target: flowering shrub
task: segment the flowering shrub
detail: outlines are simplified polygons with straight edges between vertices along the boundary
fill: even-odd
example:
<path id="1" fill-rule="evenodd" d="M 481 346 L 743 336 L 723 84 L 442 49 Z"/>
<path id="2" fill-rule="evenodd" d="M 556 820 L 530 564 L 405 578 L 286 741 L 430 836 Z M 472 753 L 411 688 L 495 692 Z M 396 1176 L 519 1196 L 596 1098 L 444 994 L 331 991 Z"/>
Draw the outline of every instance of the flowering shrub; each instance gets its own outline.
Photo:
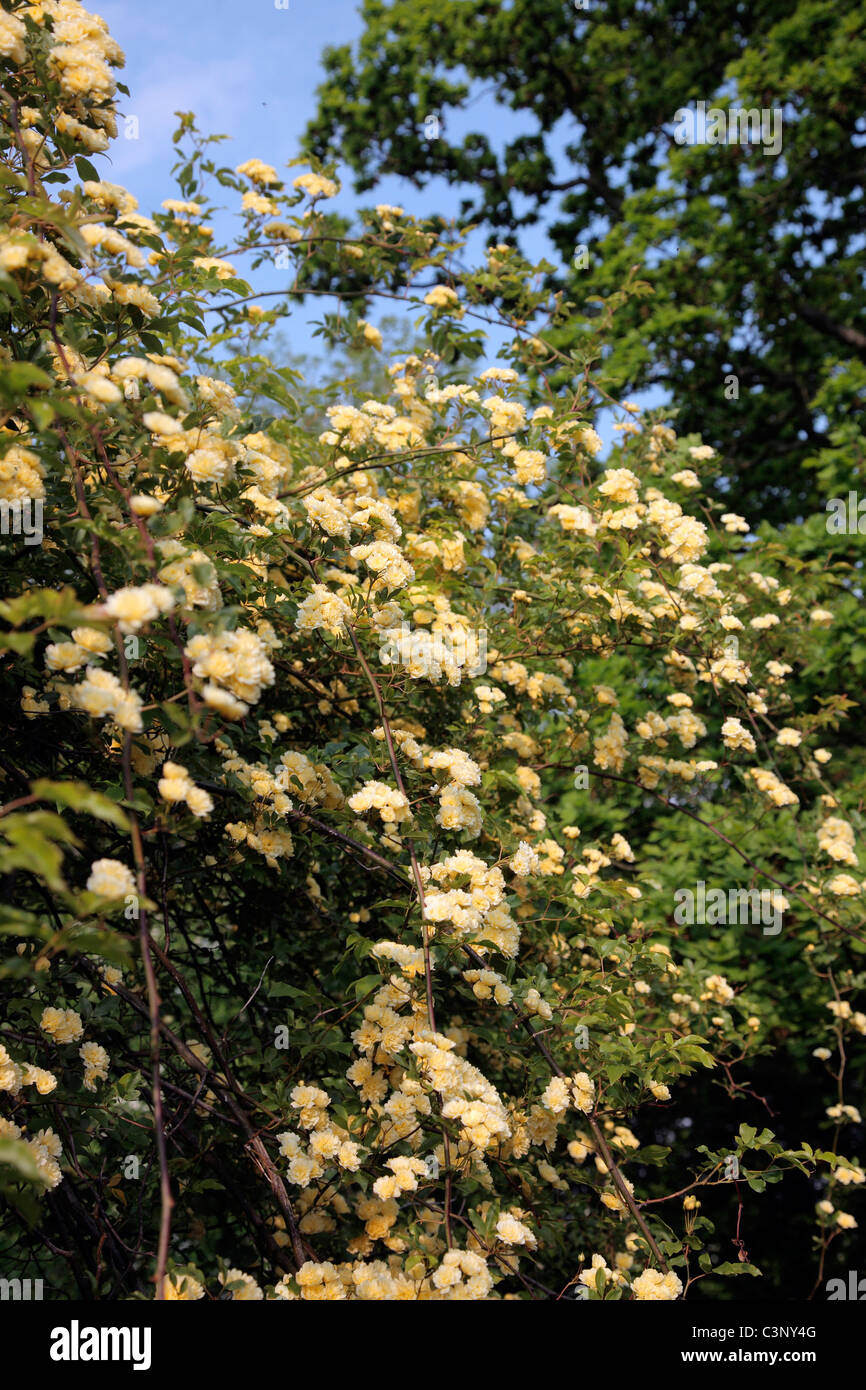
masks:
<path id="1" fill-rule="evenodd" d="M 580 311 L 546 295 L 543 270 L 497 244 L 477 271 L 460 270 L 459 234 L 382 204 L 350 226 L 321 206 L 338 190 L 329 168 L 284 178 L 257 159 L 223 169 L 187 115 L 180 124 L 179 193 L 151 217 L 91 165 L 115 134 L 118 50 L 101 22 L 72 0 L 14 4 L 0 15 L 4 100 L 0 498 L 42 503 L 42 544 L 4 534 L 0 869 L 6 877 L 0 1061 L 0 1180 L 10 1208 L 0 1238 L 4 1266 L 38 1267 L 58 1296 L 273 1299 L 678 1299 L 703 1280 L 761 1273 L 739 1217 L 789 1172 L 813 1218 L 812 1281 L 855 1220 L 849 1209 L 865 1175 L 845 1128 L 861 1120 L 849 1097 L 865 1031 L 858 842 L 862 776 L 838 757 L 849 699 L 816 682 L 838 585 L 700 496 L 700 468 L 713 451 L 624 403 L 611 456 L 600 461 L 604 349 L 632 283 L 587 321 L 582 354 L 563 358 L 556 333 Z M 414 309 L 419 347 L 388 366 L 389 387 L 370 396 L 363 380 L 318 393 L 267 358 L 268 339 L 301 295 L 328 290 L 343 307 L 321 324 L 327 340 L 381 348 L 366 305 L 380 290 Z M 709 875 L 768 898 L 783 930 L 674 918 L 674 891 Z M 824 1089 L 811 1114 L 775 1114 L 753 1078 L 780 1049 Z M 289 290 L 264 309 L 233 260 L 258 266 L 277 251 L 290 270 Z M 231 248 L 213 244 L 218 196 L 231 198 L 241 222 Z M 696 1121 L 708 1092 L 723 1106 L 722 1124 Z M 480 370 L 496 334 L 502 363 Z"/>

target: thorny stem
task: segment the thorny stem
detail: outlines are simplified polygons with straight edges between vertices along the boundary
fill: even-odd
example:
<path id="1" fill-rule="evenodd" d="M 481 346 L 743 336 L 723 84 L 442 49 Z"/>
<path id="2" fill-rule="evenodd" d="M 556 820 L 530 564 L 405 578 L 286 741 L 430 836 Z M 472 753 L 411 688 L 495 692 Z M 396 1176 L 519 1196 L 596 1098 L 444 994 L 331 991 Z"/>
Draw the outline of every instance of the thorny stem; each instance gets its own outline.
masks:
<path id="1" fill-rule="evenodd" d="M 398 764 L 390 725 L 380 687 L 361 649 L 353 628 L 347 624 L 347 628 L 354 650 L 372 688 L 381 720 L 390 762 L 398 789 L 408 804 L 408 800 Z M 424 961 L 427 1016 L 430 1031 L 435 1034 L 436 1028 L 432 982 L 432 968 L 425 908 L 424 888 L 414 849 L 410 841 L 408 848 L 414 881 L 421 912 L 421 926 Z M 442 1134 L 446 1174 L 444 1208 L 446 1244 L 448 1249 L 452 1249 L 451 1207 L 452 1185 L 450 1143 L 446 1129 L 443 1125 Z"/>
<path id="2" fill-rule="evenodd" d="M 251 1104 L 229 1073 L 222 1075 L 206 1064 L 160 1018 L 159 1029 L 161 1035 L 188 1067 L 206 1080 L 210 1090 L 220 1095 L 232 1118 L 247 1137 L 246 1147 L 257 1169 L 267 1180 L 289 1231 L 294 1258 L 298 1267 L 315 1255 L 301 1237 L 292 1205 L 278 1172 L 244 1106 Z M 112 985 L 111 990 L 142 1016 L 149 1016 L 148 1006 L 134 993 L 118 983 Z M 95 967 L 90 967 L 88 962 L 82 961 L 83 968 L 99 979 Z M 180 979 L 176 971 L 171 978 Z"/>
<path id="3" fill-rule="evenodd" d="M 588 1120 L 603 1160 L 620 1195 L 646 1240 L 662 1271 L 666 1274 L 670 1272 L 663 1255 L 627 1185 L 594 1115 L 589 1115 Z M 373 690 L 380 716 L 391 763 L 399 790 L 405 792 L 397 761 L 387 715 L 379 686 L 361 650 L 352 626 L 346 626 L 356 654 Z M 528 1016 L 512 1000 L 511 1009 L 554 1075 L 567 1079 L 543 1041 L 533 1028 Z M 425 974 L 428 996 L 428 1017 L 432 1017 L 432 991 L 427 932 L 423 919 L 423 886 L 414 852 L 410 845 L 410 856 L 417 890 L 422 908 L 422 928 L 424 936 Z M 461 943 L 463 951 L 479 968 L 486 968 L 485 959 L 470 946 Z M 446 1230 L 450 1249 L 450 1175 L 446 1180 Z M 354 841 L 357 848 L 383 867 L 381 857 Z M 450 1157 L 447 1135 L 443 1135 L 446 1161 L 450 1171 Z"/>
<path id="4" fill-rule="evenodd" d="M 594 1115 L 589 1113 L 588 1120 L 602 1157 L 618 1190 L 665 1274 L 669 1272 L 666 1262 L 621 1173 Z M 553 1074 L 563 1079 L 568 1079 L 557 1063 L 539 1034 L 533 1029 L 529 1016 L 512 1000 L 510 1007 L 537 1049 L 544 1058 Z M 484 959 L 469 946 L 463 946 L 464 950 L 477 965 L 484 966 Z"/>
<path id="5" fill-rule="evenodd" d="M 146 867 L 139 825 L 134 812 L 128 810 L 130 831 L 137 878 L 139 933 L 139 940 L 147 991 L 150 1028 L 150 1046 L 154 1129 L 160 1174 L 160 1220 L 156 1270 L 154 1276 L 157 1300 L 164 1299 L 164 1283 L 169 1247 L 172 1211 L 174 1203 L 168 1167 L 161 1079 L 160 1048 L 160 1000 L 152 961 L 148 914 L 141 902 L 147 897 Z M 127 732 L 124 737 L 122 761 L 127 802 L 133 800 L 133 789 L 130 762 L 131 734 Z"/>
<path id="6" fill-rule="evenodd" d="M 390 762 L 398 789 L 409 804 L 399 768 L 390 725 L 379 685 L 361 649 L 353 628 L 348 625 L 348 633 L 359 661 L 373 690 L 381 720 Z M 426 921 L 424 888 L 414 849 L 410 842 L 408 849 L 412 871 L 421 911 L 428 1023 L 431 1031 L 436 1032 L 432 987 L 432 972 L 429 948 L 429 940 Z"/>

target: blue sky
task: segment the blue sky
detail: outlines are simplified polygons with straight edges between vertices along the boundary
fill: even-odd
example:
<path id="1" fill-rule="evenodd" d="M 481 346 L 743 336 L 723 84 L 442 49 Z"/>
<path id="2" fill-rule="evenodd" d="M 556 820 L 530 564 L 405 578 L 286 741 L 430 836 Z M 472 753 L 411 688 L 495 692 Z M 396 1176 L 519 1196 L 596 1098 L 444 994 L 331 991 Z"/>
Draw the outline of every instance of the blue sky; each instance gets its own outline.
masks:
<path id="1" fill-rule="evenodd" d="M 320 4 L 289 0 L 287 9 L 270 0 L 144 0 L 107 0 L 97 7 L 126 55 L 126 67 L 120 75 L 131 95 L 121 99 L 121 113 L 138 118 L 138 139 L 120 138 L 112 144 L 110 169 L 100 160 L 102 175 L 125 186 L 138 197 L 142 212 L 150 212 L 166 198 L 178 194 L 169 174 L 176 155 L 171 139 L 178 110 L 193 111 L 203 132 L 229 134 L 233 139 L 216 148 L 220 161 L 232 166 L 255 156 L 280 168 L 297 155 L 301 135 L 315 108 L 315 91 L 322 78 L 320 58 L 326 45 L 354 42 L 363 32 L 356 0 L 326 0 Z M 433 211 L 456 216 L 461 192 L 438 179 L 421 191 L 399 178 L 389 178 L 360 200 L 354 196 L 347 170 L 343 190 L 331 206 L 347 213 L 361 203 L 396 202 L 417 214 Z M 483 129 L 497 149 L 520 131 L 535 129 L 531 119 L 505 111 L 486 97 L 473 101 L 471 110 L 449 120 L 449 136 L 460 138 L 469 129 Z M 302 350 L 309 342 L 307 323 L 321 315 L 321 300 L 293 318 L 287 334 L 293 348 Z M 542 227 L 521 234 L 521 245 L 530 259 L 553 254 Z M 283 281 L 260 270 L 255 273 L 254 288 L 275 288 Z M 230 225 L 216 218 L 217 237 L 231 234 Z M 490 360 L 495 359 L 497 335 L 492 333 Z M 480 251 L 484 237 L 475 240 Z"/>
<path id="2" fill-rule="evenodd" d="M 111 151 L 114 178 L 138 195 L 143 211 L 158 205 L 170 193 L 171 139 L 177 110 L 194 110 L 201 130 L 233 136 L 221 149 L 225 162 L 234 165 L 253 155 L 279 167 L 297 155 L 301 135 L 315 108 L 315 90 L 322 78 L 320 58 L 326 45 L 353 42 L 363 33 L 356 0 L 326 0 L 319 4 L 288 0 L 289 9 L 277 9 L 274 0 L 247 0 L 244 6 L 225 0 L 107 0 L 99 9 L 128 58 L 121 77 L 132 93 L 122 104 L 123 113 L 138 117 L 139 139 L 119 139 Z M 433 209 L 456 215 L 460 194 L 440 179 L 421 192 L 399 178 L 387 178 L 363 202 L 404 201 L 418 214 Z M 482 97 L 465 116 L 451 118 L 448 134 L 461 136 L 465 130 L 482 128 L 497 147 L 534 122 L 503 110 Z M 334 206 L 342 210 L 356 206 L 347 174 L 345 190 Z M 526 248 L 539 255 L 548 247 L 540 231 Z"/>
<path id="3" fill-rule="evenodd" d="M 300 136 L 314 108 L 314 92 L 320 77 L 319 57 L 325 44 L 356 38 L 362 31 L 354 0 L 328 0 L 322 5 L 289 0 L 289 10 L 278 10 L 272 0 L 168 0 L 108 0 L 98 8 L 128 57 L 122 76 L 132 95 L 124 101 L 124 111 L 139 117 L 140 139 L 118 141 L 112 152 L 115 177 L 138 196 L 143 209 L 166 198 L 173 153 L 171 143 L 175 110 L 194 110 L 203 130 L 233 135 L 232 143 L 222 147 L 232 165 L 255 155 L 279 167 L 296 154 Z"/>
<path id="4" fill-rule="evenodd" d="M 110 150 L 112 165 L 105 176 L 124 185 L 138 197 L 142 212 L 150 212 L 167 197 L 178 196 L 169 172 L 177 154 L 171 143 L 178 110 L 194 111 L 201 131 L 231 135 L 232 139 L 216 148 L 216 158 L 231 166 L 256 156 L 279 169 L 298 154 L 301 135 L 315 108 L 315 90 L 322 78 L 320 59 L 324 46 L 356 40 L 363 31 L 355 0 L 327 0 L 321 5 L 289 0 L 289 9 L 278 9 L 273 0 L 248 0 L 244 8 L 225 0 L 147 0 L 109 0 L 99 9 L 128 58 L 121 76 L 131 95 L 120 100 L 123 115 L 137 117 L 138 138 L 126 139 L 122 133 Z M 384 201 L 401 203 L 416 214 L 434 210 L 456 216 L 461 195 L 440 179 L 421 192 L 404 180 L 389 177 L 373 192 L 356 199 L 347 169 L 342 192 L 330 207 L 347 213 L 356 207 Z M 293 347 L 300 347 L 307 336 L 303 326 L 322 312 L 320 301 L 300 311 L 287 332 Z M 255 273 L 254 288 L 276 288 L 285 278 L 261 269 Z M 477 104 L 465 119 L 467 128 L 486 123 Z M 506 118 L 496 126 L 499 135 L 528 123 Z M 217 236 L 231 236 L 230 222 L 216 218 Z M 547 240 L 540 232 L 534 239 L 539 256 Z"/>

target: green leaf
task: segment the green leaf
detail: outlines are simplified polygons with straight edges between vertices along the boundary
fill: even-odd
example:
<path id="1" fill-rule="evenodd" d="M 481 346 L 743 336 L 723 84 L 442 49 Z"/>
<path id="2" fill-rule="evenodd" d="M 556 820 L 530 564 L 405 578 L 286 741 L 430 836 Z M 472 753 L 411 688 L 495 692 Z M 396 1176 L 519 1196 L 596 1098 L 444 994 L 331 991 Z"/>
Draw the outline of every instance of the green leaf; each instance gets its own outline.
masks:
<path id="1" fill-rule="evenodd" d="M 105 927 L 84 926 L 77 924 L 64 930 L 60 935 L 59 948 L 74 952 L 97 956 L 119 967 L 128 967 L 132 958 L 132 949 L 129 941 L 118 933 Z"/>
<path id="2" fill-rule="evenodd" d="M 381 986 L 383 982 L 381 974 L 371 974 L 360 978 L 354 982 L 352 987 L 356 998 L 371 992 Z"/>
<path id="3" fill-rule="evenodd" d="M 39 799 L 51 800 L 111 824 L 122 830 L 129 830 L 128 817 L 117 804 L 101 793 L 93 790 L 84 783 L 78 782 L 59 782 L 46 779 L 41 779 L 31 784 L 31 793 Z"/>
<path id="4" fill-rule="evenodd" d="M 89 160 L 82 156 L 75 157 L 75 166 L 80 178 L 84 181 L 92 181 L 99 182 L 100 176 L 94 165 Z"/>
<path id="5" fill-rule="evenodd" d="M 656 1166 L 661 1165 L 665 1160 L 671 1151 L 670 1147 L 659 1145 L 652 1145 L 641 1148 L 634 1156 L 637 1161 Z"/>
<path id="6" fill-rule="evenodd" d="M 34 647 L 36 639 L 35 634 L 27 632 L 23 633 L 12 633 L 8 632 L 0 635 L 0 650 L 10 650 L 19 655 L 28 655 Z"/>
<path id="7" fill-rule="evenodd" d="M 50 375 L 34 363 L 21 361 L 4 364 L 0 371 L 0 394 L 11 400 L 16 400 L 31 387 L 51 388 L 54 384 Z"/>
<path id="8" fill-rule="evenodd" d="M 45 1180 L 40 1172 L 33 1154 L 29 1146 L 24 1140 L 11 1138 L 1 1138 L 0 1143 L 0 1163 L 11 1165 L 24 1179 L 45 1187 Z"/>

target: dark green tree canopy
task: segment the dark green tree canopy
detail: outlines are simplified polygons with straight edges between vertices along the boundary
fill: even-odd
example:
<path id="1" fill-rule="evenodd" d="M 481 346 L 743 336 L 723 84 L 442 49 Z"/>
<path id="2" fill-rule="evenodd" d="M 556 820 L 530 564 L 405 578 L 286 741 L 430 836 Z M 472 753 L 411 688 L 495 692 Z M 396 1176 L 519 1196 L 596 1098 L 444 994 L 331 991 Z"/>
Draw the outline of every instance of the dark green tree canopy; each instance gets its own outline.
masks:
<path id="1" fill-rule="evenodd" d="M 866 9 L 860 0 L 771 0 L 749 5 L 727 0 L 706 8 L 683 0 L 586 0 L 587 8 L 557 0 L 392 0 L 364 0 L 365 31 L 355 51 L 347 45 L 327 50 L 318 111 L 306 134 L 309 152 L 349 163 L 361 191 L 396 172 L 421 186 L 438 176 L 467 191 L 461 213 L 488 226 L 492 238 L 519 240 L 521 229 L 543 220 L 562 261 L 556 275 L 578 307 L 620 285 L 633 264 L 655 292 L 622 308 L 616 350 L 605 365 L 615 391 L 662 387 L 678 409 L 678 428 L 701 431 L 721 452 L 720 491 L 756 519 L 789 520 L 823 508 L 826 490 L 815 488 L 815 466 L 841 430 L 847 440 L 862 403 L 862 363 L 866 358 L 863 191 L 866 133 L 862 96 L 866 71 Z M 773 143 L 677 144 L 676 113 L 701 101 L 713 107 L 782 113 L 781 140 Z M 452 138 L 457 113 L 462 128 L 482 92 L 502 108 L 525 115 L 529 129 L 501 146 L 480 129 Z M 833 487 L 854 485 L 863 447 L 846 451 Z"/>

